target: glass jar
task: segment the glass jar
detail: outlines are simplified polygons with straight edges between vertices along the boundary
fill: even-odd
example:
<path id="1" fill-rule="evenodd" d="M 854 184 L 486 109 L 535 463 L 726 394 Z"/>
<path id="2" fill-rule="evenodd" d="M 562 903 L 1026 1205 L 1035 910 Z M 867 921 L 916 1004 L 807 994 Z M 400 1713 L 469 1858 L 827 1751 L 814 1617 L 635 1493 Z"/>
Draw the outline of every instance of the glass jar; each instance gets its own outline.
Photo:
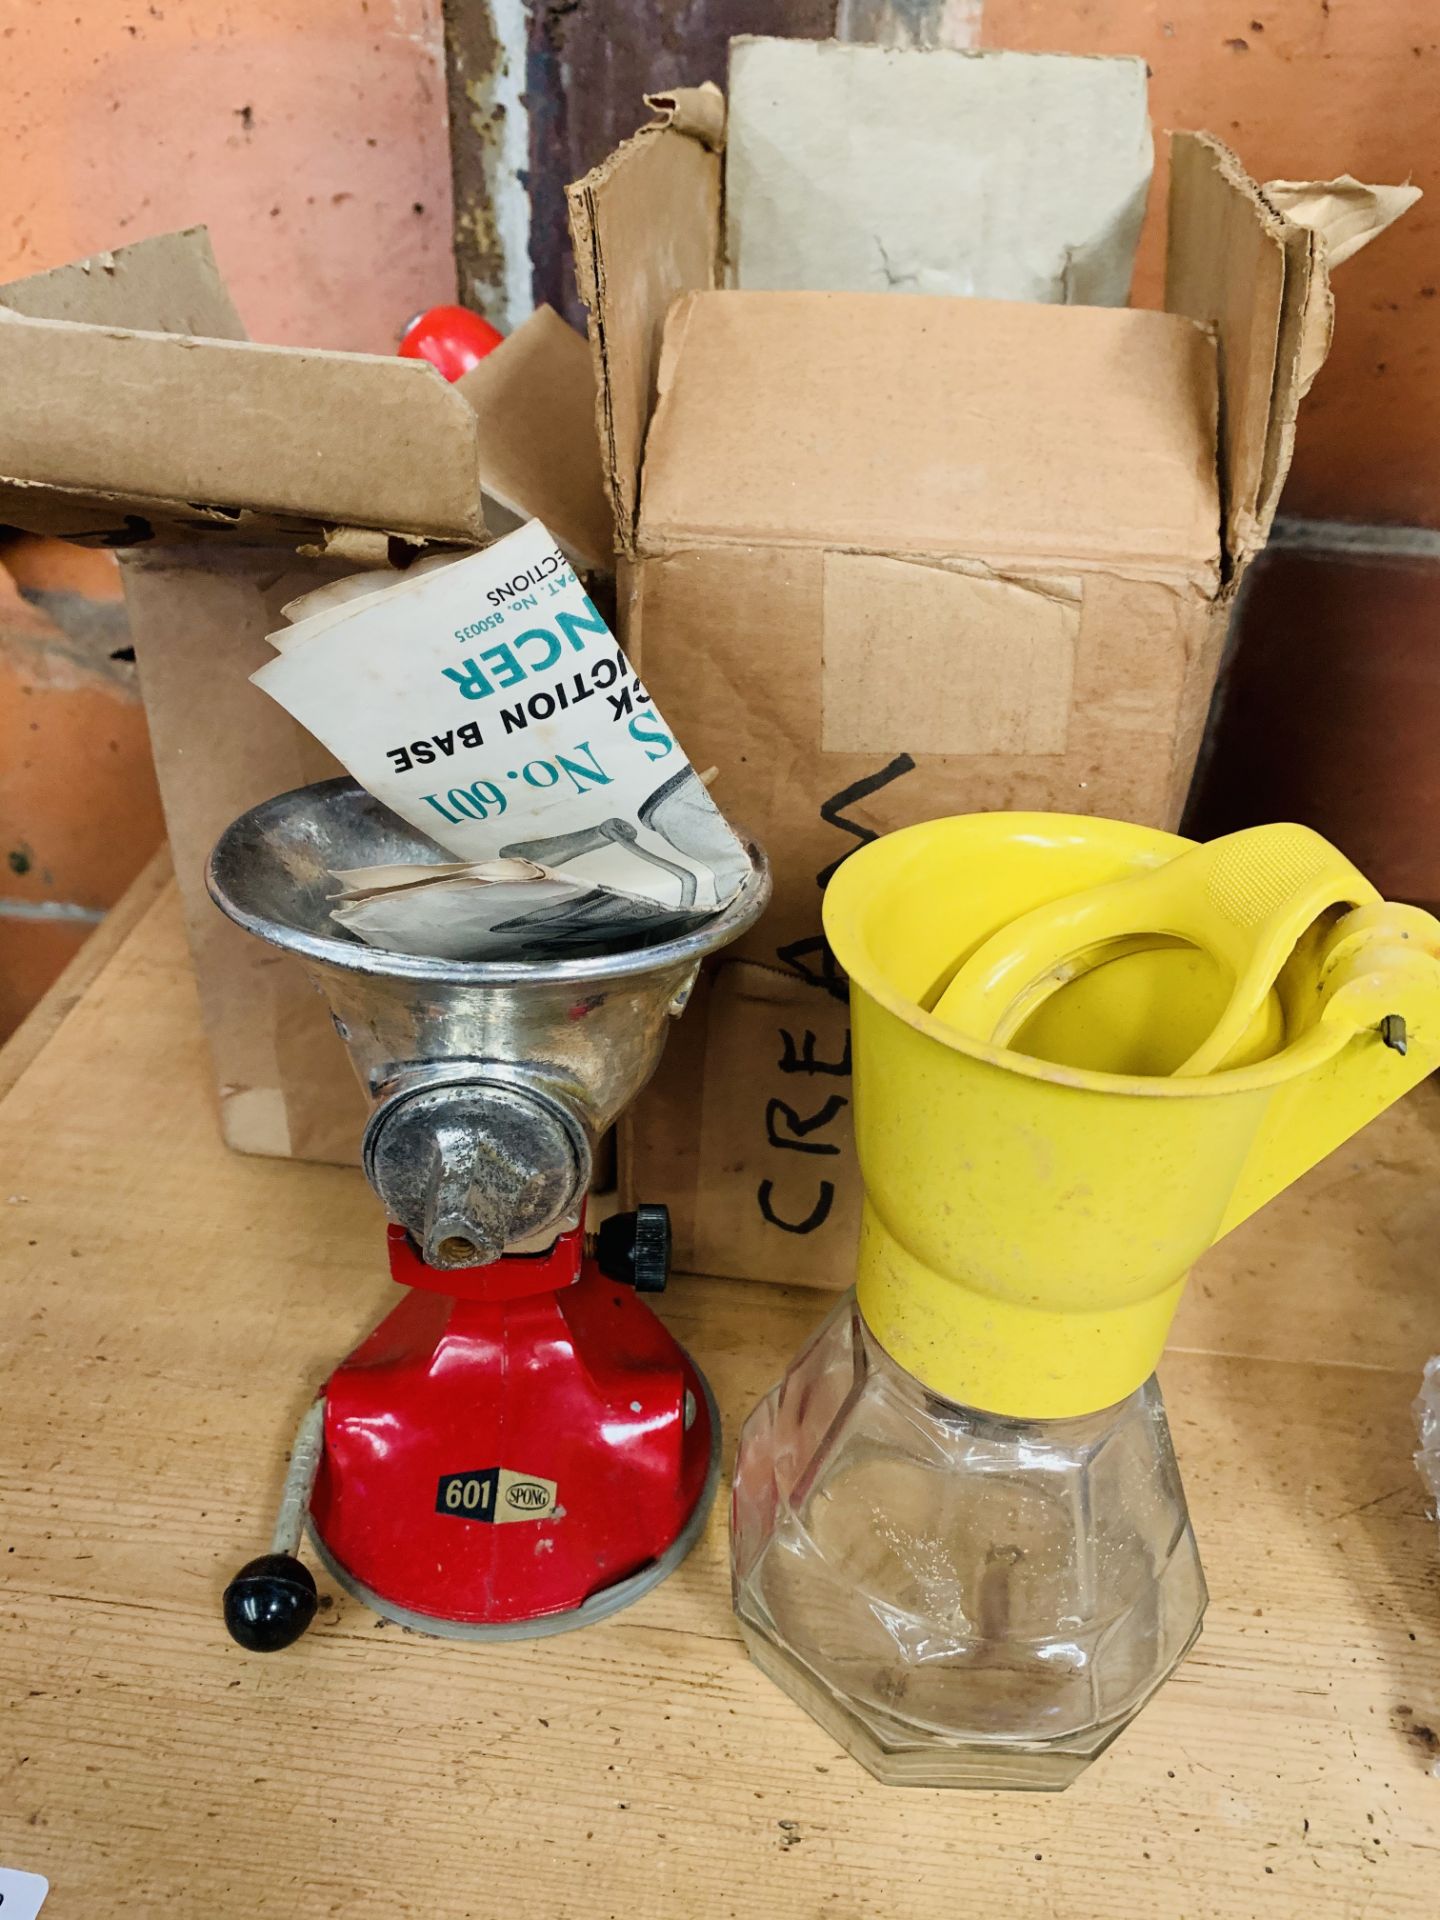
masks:
<path id="1" fill-rule="evenodd" d="M 866 1326 L 849 1293 L 748 1419 L 740 1437 L 732 1500 L 732 1575 L 735 1607 L 751 1657 L 880 1780 L 898 1785 L 1063 1789 L 1114 1739 L 1196 1640 L 1207 1596 L 1159 1388 L 1153 1377 L 1119 1405 L 1075 1419 L 1027 1422 L 968 1409 L 930 1392 L 888 1358 Z"/>

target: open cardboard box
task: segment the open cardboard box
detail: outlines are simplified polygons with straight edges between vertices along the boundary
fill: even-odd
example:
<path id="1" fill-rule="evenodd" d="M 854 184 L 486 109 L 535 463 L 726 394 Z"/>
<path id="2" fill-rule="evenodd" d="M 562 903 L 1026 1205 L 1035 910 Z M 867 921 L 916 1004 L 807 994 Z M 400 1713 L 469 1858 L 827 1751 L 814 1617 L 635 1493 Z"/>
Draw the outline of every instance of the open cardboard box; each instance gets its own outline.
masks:
<path id="1" fill-rule="evenodd" d="M 0 288 L 0 523 L 117 546 L 165 813 L 214 1061 L 225 1137 L 238 1150 L 339 1161 L 356 1159 L 365 1105 L 324 1006 L 297 966 L 235 929 L 209 903 L 202 874 L 210 847 L 233 816 L 273 794 L 340 771 L 323 749 L 247 677 L 273 655 L 264 642 L 286 601 L 329 578 L 435 547 L 473 548 L 532 514 L 543 518 L 580 568 L 610 570 L 611 538 L 593 424 L 596 393 L 585 343 L 551 310 L 541 309 L 454 387 L 424 362 L 248 343 L 201 229 L 167 235 Z"/>
<path id="2" fill-rule="evenodd" d="M 630 1190 L 671 1204 L 680 1265 L 700 1271 L 838 1286 L 849 1282 L 860 1195 L 849 1132 L 849 1040 L 844 986 L 820 937 L 820 891 L 840 858 L 877 834 L 931 816 L 999 807 L 1097 813 L 1173 829 L 1182 814 L 1237 585 L 1268 532 L 1291 456 L 1296 410 L 1329 345 L 1325 195 L 1377 232 L 1401 208 L 1357 183 L 1261 191 L 1225 147 L 1202 133 L 1173 136 L 1165 312 L 869 291 L 868 267 L 827 269 L 836 193 L 854 190 L 845 105 L 878 97 L 851 74 L 838 94 L 823 84 L 828 64 L 872 71 L 893 103 L 919 95 L 889 87 L 894 64 L 975 59 L 794 45 L 764 57 L 766 86 L 746 91 L 743 164 L 726 168 L 724 102 L 709 86 L 653 100 L 654 120 L 570 191 L 572 230 L 599 383 L 601 440 L 619 550 L 622 638 L 695 763 L 721 768 L 716 798 L 770 852 L 775 902 L 763 921 L 707 974 L 650 1090 L 624 1123 L 622 1170 Z M 980 167 L 1015 117 L 979 127 L 940 98 L 933 140 L 971 142 Z M 905 285 L 946 284 L 932 226 L 927 237 L 875 235 L 889 279 L 905 244 L 929 249 Z M 917 127 L 890 127 L 916 178 Z M 1048 297 L 1074 295 L 1063 244 Z M 1026 182 L 1006 174 L 1007 205 L 1023 212 Z M 873 195 L 854 218 L 885 222 Z M 902 180 L 888 204 L 907 219 Z"/>

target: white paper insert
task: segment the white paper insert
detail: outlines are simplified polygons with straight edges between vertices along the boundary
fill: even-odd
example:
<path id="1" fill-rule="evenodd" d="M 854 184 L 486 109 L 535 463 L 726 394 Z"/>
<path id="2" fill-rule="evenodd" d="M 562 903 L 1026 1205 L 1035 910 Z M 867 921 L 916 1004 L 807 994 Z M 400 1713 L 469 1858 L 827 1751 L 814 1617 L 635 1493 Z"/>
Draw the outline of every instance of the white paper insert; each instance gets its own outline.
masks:
<path id="1" fill-rule="evenodd" d="M 469 871 L 348 874 L 335 917 L 371 943 L 456 958 L 584 947 L 635 922 L 643 933 L 682 931 L 730 902 L 749 869 L 748 858 L 551 535 L 536 521 L 477 554 L 320 609 L 272 638 L 282 651 L 251 677 L 325 744 L 369 792 L 455 857 Z M 476 873 L 473 866 L 500 860 L 531 863 L 528 873 Z M 516 904 L 517 887 L 534 889 L 529 909 Z"/>

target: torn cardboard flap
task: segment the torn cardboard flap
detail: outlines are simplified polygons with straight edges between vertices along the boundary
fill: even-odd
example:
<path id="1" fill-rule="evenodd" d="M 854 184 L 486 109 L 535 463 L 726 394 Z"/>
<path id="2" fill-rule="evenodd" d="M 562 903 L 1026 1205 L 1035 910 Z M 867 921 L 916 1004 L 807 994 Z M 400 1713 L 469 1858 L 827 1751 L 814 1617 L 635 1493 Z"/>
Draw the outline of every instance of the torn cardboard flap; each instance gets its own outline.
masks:
<path id="1" fill-rule="evenodd" d="M 976 558 L 995 566 L 1120 567 L 1142 575 L 1216 584 L 1219 560 L 1215 454 L 1216 377 L 1213 341 L 1185 319 L 1163 313 L 866 294 L 726 292 L 689 294 L 678 303 L 667 328 L 660 398 L 646 453 L 640 527 L 645 550 L 726 542 L 811 542 L 859 551 Z"/>
<path id="2" fill-rule="evenodd" d="M 1173 137 L 1166 285 L 1166 306 L 1215 329 L 1219 347 L 1221 391 L 1221 471 L 1228 571 L 1234 579 L 1268 536 L 1291 459 L 1298 408 L 1328 353 L 1334 317 L 1328 270 L 1382 232 L 1419 196 L 1413 188 L 1369 187 L 1346 176 L 1332 182 L 1275 182 L 1261 190 L 1232 152 L 1208 134 L 1176 133 Z"/>
<path id="3" fill-rule="evenodd" d="M 1346 173 L 1330 181 L 1269 181 L 1262 187 L 1266 199 L 1289 220 L 1317 234 L 1324 243 L 1327 268 L 1333 271 L 1386 230 L 1423 195 L 1415 185 L 1369 185 Z"/>
<path id="4" fill-rule="evenodd" d="M 656 97 L 657 115 L 608 159 L 566 190 L 578 291 L 590 315 L 590 340 L 597 381 L 597 427 L 617 547 L 624 554 L 634 553 L 642 452 L 653 406 L 665 316 L 678 295 L 717 285 L 721 242 L 721 161 L 710 142 L 684 129 L 695 120 L 693 89 Z"/>
<path id="5" fill-rule="evenodd" d="M 321 559 L 370 571 L 380 570 L 393 575 L 398 569 L 392 562 L 392 543 L 397 536 L 381 531 L 352 527 L 324 528 L 318 536 L 299 545 L 298 554 L 308 559 Z M 334 585 L 338 592 L 341 583 Z"/>
<path id="6" fill-rule="evenodd" d="M 683 87 L 644 96 L 644 103 L 654 117 L 654 124 L 661 128 L 669 128 L 698 140 L 715 152 L 723 150 L 726 134 L 727 108 L 725 95 L 715 83 L 707 81 L 696 87 Z"/>
<path id="7" fill-rule="evenodd" d="M 1220 463 L 1226 558 L 1233 572 L 1265 541 L 1261 499 L 1277 384 L 1282 313 L 1288 309 L 1299 314 L 1312 269 L 1308 256 L 1287 266 L 1286 222 L 1268 206 L 1234 155 L 1208 135 L 1177 134 L 1173 137 L 1166 284 L 1166 306 L 1214 330 L 1218 342 L 1220 377 Z"/>
<path id="8" fill-rule="evenodd" d="M 1293 327 L 1295 403 L 1305 397 L 1328 354 L 1333 333 L 1334 305 L 1328 274 L 1378 237 L 1421 197 L 1421 190 L 1413 186 L 1372 186 L 1345 175 L 1329 182 L 1267 181 L 1263 190 L 1266 200 L 1283 214 L 1296 233 L 1287 242 L 1287 257 L 1300 261 L 1305 254 L 1317 254 L 1326 271 L 1307 275 L 1305 299 Z M 1290 450 L 1277 448 L 1274 465 L 1288 467 Z"/>
<path id="9" fill-rule="evenodd" d="M 731 40 L 726 164 L 727 284 L 737 288 L 891 291 L 1118 306 L 1126 303 L 1153 164 L 1145 63 L 1137 58 L 1088 58 L 995 51 L 922 50 L 773 38 Z"/>

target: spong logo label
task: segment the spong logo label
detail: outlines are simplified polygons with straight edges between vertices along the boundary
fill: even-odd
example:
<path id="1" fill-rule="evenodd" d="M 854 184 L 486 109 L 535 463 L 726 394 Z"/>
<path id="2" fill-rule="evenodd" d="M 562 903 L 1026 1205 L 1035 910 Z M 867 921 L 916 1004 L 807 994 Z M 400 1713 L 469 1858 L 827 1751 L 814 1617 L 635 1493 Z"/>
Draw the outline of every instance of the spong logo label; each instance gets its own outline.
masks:
<path id="1" fill-rule="evenodd" d="M 557 1482 L 509 1468 L 492 1467 L 445 1474 L 439 1478 L 435 1511 L 440 1514 L 478 1523 L 533 1521 L 557 1515 Z"/>

